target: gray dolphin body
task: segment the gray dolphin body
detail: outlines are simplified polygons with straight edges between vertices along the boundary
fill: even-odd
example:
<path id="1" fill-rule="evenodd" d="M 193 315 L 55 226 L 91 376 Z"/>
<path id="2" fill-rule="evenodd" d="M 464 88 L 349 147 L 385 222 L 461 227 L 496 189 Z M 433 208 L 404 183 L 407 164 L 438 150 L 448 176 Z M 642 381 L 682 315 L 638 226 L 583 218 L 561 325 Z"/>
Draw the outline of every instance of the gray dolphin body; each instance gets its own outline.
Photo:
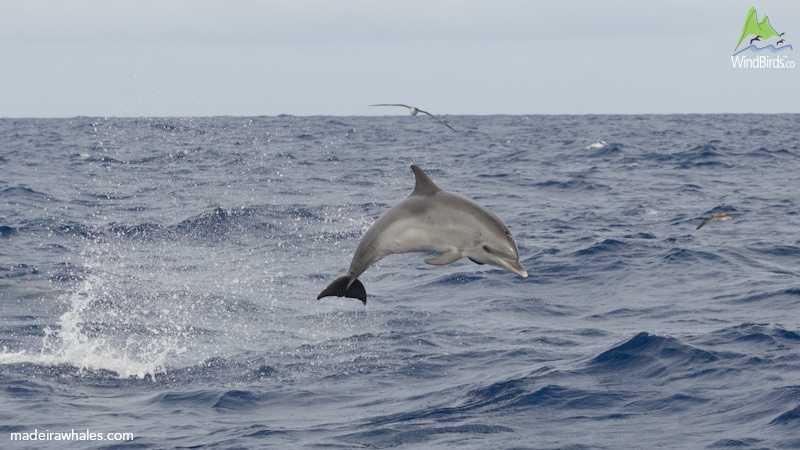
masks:
<path id="1" fill-rule="evenodd" d="M 358 278 L 368 267 L 390 254 L 417 252 L 432 252 L 440 255 L 424 260 L 430 265 L 446 265 L 465 257 L 479 264 L 488 264 L 508 270 L 522 277 L 527 278 L 527 272 L 520 264 L 517 246 L 506 225 L 493 213 L 486 208 L 462 196 L 442 191 L 417 165 L 410 165 L 416 177 L 415 189 L 410 196 L 384 213 L 368 230 L 360 242 L 351 261 L 348 274 L 335 280 L 320 293 L 317 299 L 332 296 L 356 298 L 366 304 L 366 290 Z"/>

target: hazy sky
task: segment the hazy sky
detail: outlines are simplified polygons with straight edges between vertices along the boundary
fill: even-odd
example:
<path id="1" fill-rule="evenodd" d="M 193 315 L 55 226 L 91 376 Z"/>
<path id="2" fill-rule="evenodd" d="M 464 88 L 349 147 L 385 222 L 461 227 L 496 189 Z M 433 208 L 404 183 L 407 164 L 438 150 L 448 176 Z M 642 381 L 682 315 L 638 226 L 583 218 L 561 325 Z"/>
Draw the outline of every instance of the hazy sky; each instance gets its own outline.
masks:
<path id="1" fill-rule="evenodd" d="M 346 0 L 224 1 L 169 0 L 0 0 L 0 117 L 278 115 L 347 115 L 406 114 L 403 110 L 367 107 L 374 103 L 408 103 L 438 114 L 587 114 L 800 112 L 800 69 L 733 69 L 731 59 L 749 8 L 755 5 L 760 21 L 764 14 L 795 50 L 781 53 L 800 65 L 800 2 L 794 0 L 643 1 L 639 0 L 595 1 Z"/>

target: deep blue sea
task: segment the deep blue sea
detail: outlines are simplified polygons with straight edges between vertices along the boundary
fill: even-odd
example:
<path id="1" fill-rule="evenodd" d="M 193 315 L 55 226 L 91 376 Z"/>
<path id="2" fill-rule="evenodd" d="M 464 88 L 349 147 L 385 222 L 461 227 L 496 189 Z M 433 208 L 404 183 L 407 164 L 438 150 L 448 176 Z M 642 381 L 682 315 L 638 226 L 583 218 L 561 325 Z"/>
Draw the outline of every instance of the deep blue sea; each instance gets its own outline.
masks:
<path id="1" fill-rule="evenodd" d="M 0 119 L 0 448 L 64 448 L 64 441 L 19 441 L 33 433 L 95 433 L 104 439 L 71 442 L 68 448 L 426 448 L 441 449 L 800 448 L 800 115 L 508 116 L 443 116 L 457 133 L 429 118 L 398 113 L 395 117 L 292 117 Z M 337 297 L 315 300 L 322 288 L 345 273 L 361 237 L 380 214 L 409 195 L 415 184 L 411 163 L 421 166 L 442 189 L 467 196 L 494 211 L 513 232 L 528 279 L 465 259 L 446 266 L 426 265 L 427 254 L 390 255 L 360 276 L 369 294 L 368 303 Z M 738 212 L 731 221 L 714 221 L 697 230 L 702 219 L 722 211 Z"/>

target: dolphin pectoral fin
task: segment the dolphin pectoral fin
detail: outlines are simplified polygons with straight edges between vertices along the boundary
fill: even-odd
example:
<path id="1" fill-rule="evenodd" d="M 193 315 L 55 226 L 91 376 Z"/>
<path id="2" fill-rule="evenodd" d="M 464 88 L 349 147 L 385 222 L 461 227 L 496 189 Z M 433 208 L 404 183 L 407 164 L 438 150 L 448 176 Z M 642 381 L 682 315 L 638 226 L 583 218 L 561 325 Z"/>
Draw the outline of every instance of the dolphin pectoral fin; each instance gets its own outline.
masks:
<path id="1" fill-rule="evenodd" d="M 470 257 L 469 259 L 474 263 L 480 265 L 484 265 L 485 263 L 480 262 Z"/>
<path id="2" fill-rule="evenodd" d="M 454 262 L 464 257 L 459 252 L 453 251 L 448 251 L 436 257 L 430 258 L 423 261 L 426 263 L 432 265 L 446 265 Z"/>
<path id="3" fill-rule="evenodd" d="M 360 300 L 366 305 L 367 297 L 366 291 L 362 283 L 357 278 L 351 282 L 350 275 L 346 275 L 337 279 L 330 284 L 318 295 L 317 300 L 321 299 L 328 296 L 333 296 L 353 298 Z"/>

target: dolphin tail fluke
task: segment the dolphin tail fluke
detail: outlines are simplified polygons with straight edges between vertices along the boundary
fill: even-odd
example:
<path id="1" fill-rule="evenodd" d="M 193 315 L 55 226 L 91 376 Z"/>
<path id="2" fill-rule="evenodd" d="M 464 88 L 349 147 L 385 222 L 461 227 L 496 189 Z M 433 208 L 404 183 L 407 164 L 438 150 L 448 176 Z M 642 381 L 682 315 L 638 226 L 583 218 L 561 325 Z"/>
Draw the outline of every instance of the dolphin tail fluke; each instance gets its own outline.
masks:
<path id="1" fill-rule="evenodd" d="M 318 300 L 328 296 L 333 296 L 353 298 L 360 300 L 366 305 L 367 297 L 366 291 L 362 283 L 357 279 L 351 281 L 350 275 L 346 275 L 337 279 L 327 286 L 317 297 Z"/>

